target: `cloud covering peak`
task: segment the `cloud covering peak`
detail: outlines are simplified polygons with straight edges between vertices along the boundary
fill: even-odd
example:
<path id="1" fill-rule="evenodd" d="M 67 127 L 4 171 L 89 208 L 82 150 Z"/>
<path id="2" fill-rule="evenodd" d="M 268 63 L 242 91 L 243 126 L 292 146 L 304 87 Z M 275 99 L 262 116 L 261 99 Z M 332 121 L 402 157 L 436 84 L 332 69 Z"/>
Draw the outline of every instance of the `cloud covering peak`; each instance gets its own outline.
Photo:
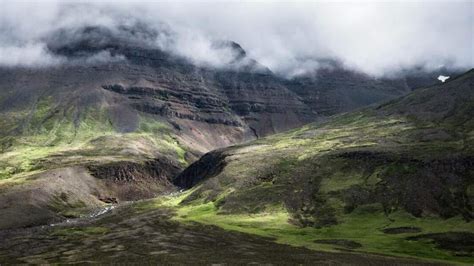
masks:
<path id="1" fill-rule="evenodd" d="M 221 67 L 234 61 L 237 50 L 215 45 L 220 40 L 231 40 L 243 46 L 248 55 L 277 73 L 287 76 L 300 75 L 317 69 L 329 58 L 339 59 L 346 67 L 354 68 L 373 75 L 385 75 L 413 67 L 432 69 L 443 66 L 450 68 L 469 68 L 474 66 L 474 13 L 473 1 L 435 2 L 356 2 L 278 3 L 168 2 L 156 3 L 94 2 L 70 3 L 61 1 L 45 2 L 21 2 L 0 0 L 0 66 L 45 66 L 64 63 L 66 59 L 62 56 L 52 53 L 50 49 L 53 41 L 62 41 L 53 39 L 54 33 L 61 30 L 66 30 L 65 38 L 71 38 L 74 29 L 90 26 L 100 26 L 112 30 L 141 23 L 157 32 L 150 38 L 134 33 L 149 46 L 158 48 L 188 59 L 197 64 Z M 110 55 L 92 55 L 107 61 Z"/>

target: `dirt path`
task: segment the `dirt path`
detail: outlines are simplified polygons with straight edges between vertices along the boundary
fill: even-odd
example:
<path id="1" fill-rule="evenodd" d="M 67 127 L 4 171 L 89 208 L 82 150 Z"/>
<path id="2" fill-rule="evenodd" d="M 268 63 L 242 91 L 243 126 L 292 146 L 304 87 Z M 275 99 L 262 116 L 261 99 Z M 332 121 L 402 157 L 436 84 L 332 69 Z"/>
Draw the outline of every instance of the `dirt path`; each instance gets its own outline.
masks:
<path id="1" fill-rule="evenodd" d="M 268 239 L 240 233 L 226 231 L 217 227 L 198 224 L 181 224 L 170 219 L 173 215 L 171 211 L 166 209 L 158 209 L 150 211 L 141 211 L 136 209 L 131 205 L 125 205 L 114 209 L 98 218 L 94 218 L 88 222 L 75 223 L 8 231 L 0 231 L 0 264 L 25 263 L 84 263 L 88 262 L 117 263 L 155 263 L 178 264 L 215 264 L 219 263 L 236 264 L 256 263 L 261 264 L 304 264 L 308 265 L 323 264 L 357 264 L 361 265 L 412 264 L 423 264 L 418 261 L 352 253 L 333 253 L 317 252 L 306 249 L 277 244 Z"/>

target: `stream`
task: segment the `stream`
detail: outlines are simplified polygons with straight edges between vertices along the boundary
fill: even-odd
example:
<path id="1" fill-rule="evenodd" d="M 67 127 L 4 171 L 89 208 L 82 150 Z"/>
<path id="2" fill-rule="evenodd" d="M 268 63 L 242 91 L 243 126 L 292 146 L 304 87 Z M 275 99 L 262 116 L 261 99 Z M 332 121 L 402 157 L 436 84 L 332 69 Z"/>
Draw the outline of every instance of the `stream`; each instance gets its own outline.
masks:
<path id="1" fill-rule="evenodd" d="M 66 225 L 77 224 L 88 222 L 94 219 L 102 216 L 108 213 L 119 206 L 118 204 L 113 204 L 115 205 L 109 205 L 107 206 L 94 209 L 89 213 L 80 217 L 71 219 L 67 219 L 58 223 L 54 223 L 48 225 L 51 227 L 60 226 Z"/>

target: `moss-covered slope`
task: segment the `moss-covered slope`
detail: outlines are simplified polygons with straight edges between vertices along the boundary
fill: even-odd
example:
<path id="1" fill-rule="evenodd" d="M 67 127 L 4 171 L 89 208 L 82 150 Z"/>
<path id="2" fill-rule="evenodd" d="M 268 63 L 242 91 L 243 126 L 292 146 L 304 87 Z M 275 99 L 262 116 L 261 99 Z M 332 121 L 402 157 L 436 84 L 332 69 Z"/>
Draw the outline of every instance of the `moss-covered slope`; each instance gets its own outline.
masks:
<path id="1" fill-rule="evenodd" d="M 316 248 L 349 246 L 354 240 L 360 250 L 438 259 L 472 261 L 473 224 L 474 158 L 474 121 L 473 117 L 474 91 L 474 70 L 441 85 L 418 90 L 400 99 L 375 107 L 337 116 L 324 123 L 314 124 L 246 144 L 212 152 L 188 168 L 175 180 L 176 185 L 191 189 L 179 204 L 185 219 L 193 219 L 239 230 L 274 236 L 282 241 Z M 448 245 L 449 241 L 461 241 L 465 245 Z M 437 237 L 432 237 L 427 233 L 442 233 Z M 456 235 L 453 231 L 462 232 Z"/>
<path id="2" fill-rule="evenodd" d="M 153 197 L 159 194 L 174 191 L 175 187 L 170 183 L 170 179 L 181 171 L 195 156 L 195 150 L 180 143 L 178 135 L 171 124 L 156 117 L 137 112 L 132 122 L 137 122 L 135 129 L 127 131 L 121 130 L 113 120 L 114 112 L 108 100 L 88 103 L 80 103 L 83 97 L 74 98 L 71 91 L 63 94 L 52 94 L 39 96 L 31 105 L 24 103 L 18 108 L 13 108 L 0 112 L 0 146 L 0 204 L 1 212 L 0 229 L 29 226 L 55 222 L 66 218 L 77 217 L 111 201 L 133 200 Z M 92 97 L 99 101 L 101 97 Z M 0 103 L 5 107 L 8 103 Z"/>

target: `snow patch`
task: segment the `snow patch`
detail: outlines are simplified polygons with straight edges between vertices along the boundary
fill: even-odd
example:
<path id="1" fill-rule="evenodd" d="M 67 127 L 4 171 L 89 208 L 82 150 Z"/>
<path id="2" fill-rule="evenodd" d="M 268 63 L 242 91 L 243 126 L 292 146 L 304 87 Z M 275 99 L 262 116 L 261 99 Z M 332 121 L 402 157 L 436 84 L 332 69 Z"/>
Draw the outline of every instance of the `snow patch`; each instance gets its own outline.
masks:
<path id="1" fill-rule="evenodd" d="M 439 75 L 437 79 L 444 83 L 446 80 L 450 78 L 450 76 Z"/>

